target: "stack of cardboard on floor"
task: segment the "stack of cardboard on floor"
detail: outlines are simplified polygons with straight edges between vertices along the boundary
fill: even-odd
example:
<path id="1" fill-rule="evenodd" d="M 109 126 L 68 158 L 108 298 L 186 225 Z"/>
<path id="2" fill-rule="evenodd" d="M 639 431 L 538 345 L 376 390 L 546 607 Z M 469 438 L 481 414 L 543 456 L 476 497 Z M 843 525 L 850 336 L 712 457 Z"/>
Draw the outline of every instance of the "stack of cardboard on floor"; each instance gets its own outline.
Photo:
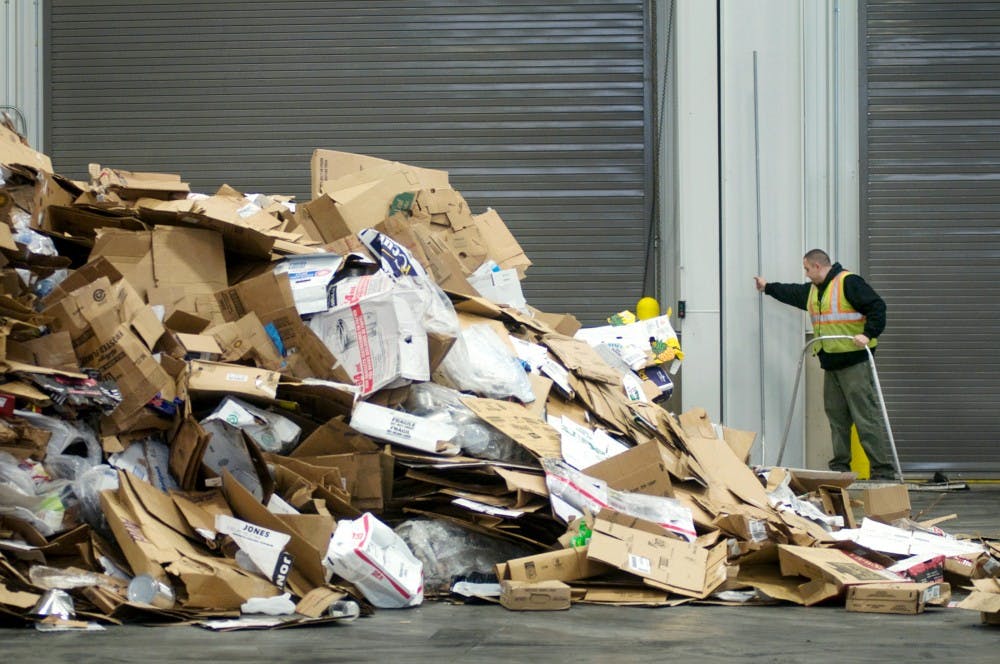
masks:
<path id="1" fill-rule="evenodd" d="M 92 167 L 85 183 L 56 175 L 49 160 L 5 128 L 1 131 L 0 252 L 3 256 L 0 343 L 0 614 L 57 629 L 136 620 L 211 622 L 216 628 L 277 627 L 351 617 L 341 606 L 351 596 L 362 608 L 414 606 L 427 594 L 447 593 L 452 578 L 497 573 L 506 582 L 572 584 L 545 591 L 543 608 L 565 607 L 567 600 L 651 605 L 718 597 L 719 591 L 759 588 L 759 596 L 808 603 L 843 597 L 852 585 L 905 580 L 884 568 L 905 556 L 854 541 L 873 534 L 846 521 L 851 499 L 795 470 L 755 471 L 746 464 L 754 435 L 717 426 L 696 410 L 676 418 L 659 405 L 663 387 L 644 375 L 659 359 L 628 339 L 673 333 L 666 318 L 642 328 L 582 331 L 573 316 L 542 313 L 527 304 L 520 286 L 530 262 L 495 210 L 473 213 L 446 173 L 359 155 L 320 150 L 313 157 L 313 199 L 297 206 L 288 196 L 246 196 L 225 185 L 209 196 L 191 193 L 180 176 Z M 967 579 L 988 577 L 990 555 L 981 544 L 957 540 L 947 559 L 970 561 Z M 447 526 L 453 557 L 422 547 L 415 534 L 428 523 Z M 506 584 L 506 605 L 532 608 L 533 591 Z M 73 617 L 50 611 L 54 596 L 75 603 Z M 813 491 L 816 504 L 797 498 Z"/>

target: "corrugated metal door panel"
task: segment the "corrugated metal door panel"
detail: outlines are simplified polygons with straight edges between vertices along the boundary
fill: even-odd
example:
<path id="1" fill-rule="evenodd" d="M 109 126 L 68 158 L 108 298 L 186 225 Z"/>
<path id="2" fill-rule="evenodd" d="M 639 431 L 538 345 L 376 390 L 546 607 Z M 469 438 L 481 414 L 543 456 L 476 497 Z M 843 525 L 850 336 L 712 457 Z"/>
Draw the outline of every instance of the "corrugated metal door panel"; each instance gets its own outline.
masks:
<path id="1" fill-rule="evenodd" d="M 903 468 L 918 471 L 938 470 L 990 474 L 1000 471 L 1000 355 L 997 351 L 1000 320 L 991 309 L 1000 298 L 1000 79 L 1000 4 L 993 2 L 906 1 L 870 0 L 863 4 L 862 247 L 864 274 L 887 301 L 890 320 L 876 359 Z"/>
<path id="2" fill-rule="evenodd" d="M 524 285 L 529 302 L 543 310 L 572 312 L 595 323 L 641 298 L 649 222 L 648 195 L 646 28 L 643 0 L 537 2 L 492 0 L 248 1 L 98 2 L 51 0 L 48 13 L 49 150 L 60 173 L 84 178 L 88 161 L 126 169 L 178 172 L 198 191 L 212 191 L 225 182 L 243 191 L 293 194 L 308 199 L 310 154 L 317 147 L 364 153 L 447 170 L 474 210 L 496 207 L 535 264 Z"/>

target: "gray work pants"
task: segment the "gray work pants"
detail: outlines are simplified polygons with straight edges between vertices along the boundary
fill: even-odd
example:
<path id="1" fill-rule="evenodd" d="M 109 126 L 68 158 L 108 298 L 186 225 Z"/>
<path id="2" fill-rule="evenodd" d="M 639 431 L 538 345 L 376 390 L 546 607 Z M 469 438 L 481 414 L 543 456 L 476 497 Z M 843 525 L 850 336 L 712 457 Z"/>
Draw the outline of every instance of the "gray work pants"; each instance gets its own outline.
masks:
<path id="1" fill-rule="evenodd" d="M 833 444 L 833 457 L 829 463 L 830 470 L 849 471 L 851 459 L 851 423 L 856 426 L 861 444 L 870 462 L 871 478 L 890 478 L 896 475 L 891 458 L 890 444 L 869 363 L 865 362 L 842 369 L 824 371 L 824 406 L 830 424 Z"/>

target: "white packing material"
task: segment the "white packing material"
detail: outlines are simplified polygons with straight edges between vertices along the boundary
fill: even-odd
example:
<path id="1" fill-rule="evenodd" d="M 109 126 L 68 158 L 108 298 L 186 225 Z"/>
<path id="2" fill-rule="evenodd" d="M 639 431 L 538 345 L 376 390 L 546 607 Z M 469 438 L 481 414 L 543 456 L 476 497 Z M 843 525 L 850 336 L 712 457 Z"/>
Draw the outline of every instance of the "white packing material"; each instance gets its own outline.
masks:
<path id="1" fill-rule="evenodd" d="M 359 519 L 339 521 L 331 541 L 324 561 L 337 575 L 354 584 L 373 605 L 379 608 L 402 608 L 420 605 L 423 599 L 423 565 L 412 553 L 403 539 L 370 513 L 365 513 Z"/>
<path id="2" fill-rule="evenodd" d="M 450 442 L 457 435 L 457 428 L 451 424 L 365 402 L 358 402 L 354 407 L 349 424 L 352 429 L 369 436 L 426 452 L 447 455 L 457 455 L 460 451 L 460 447 Z"/>
<path id="3" fill-rule="evenodd" d="M 851 541 L 866 548 L 883 553 L 904 556 L 931 555 L 942 555 L 948 557 L 974 555 L 985 551 L 983 545 L 970 541 L 961 540 L 948 536 L 942 536 L 920 531 L 897 528 L 865 517 L 860 528 L 841 530 L 832 534 L 833 538 L 840 541 Z"/>
<path id="4" fill-rule="evenodd" d="M 250 598 L 244 603 L 240 607 L 242 614 L 260 614 L 273 616 L 292 615 L 295 613 L 296 603 L 292 601 L 289 592 L 282 595 L 270 597 L 256 597 Z"/>

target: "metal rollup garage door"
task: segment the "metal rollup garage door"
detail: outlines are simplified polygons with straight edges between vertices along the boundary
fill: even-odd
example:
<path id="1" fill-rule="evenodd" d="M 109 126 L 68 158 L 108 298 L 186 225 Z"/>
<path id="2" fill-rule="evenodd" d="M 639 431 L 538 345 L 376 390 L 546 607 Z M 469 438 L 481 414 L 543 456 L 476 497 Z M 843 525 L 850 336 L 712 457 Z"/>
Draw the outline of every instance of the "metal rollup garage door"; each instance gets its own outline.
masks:
<path id="1" fill-rule="evenodd" d="M 888 326 L 877 359 L 890 417 L 904 469 L 915 471 L 952 471 L 989 476 L 1000 472 L 1000 319 L 995 312 L 1000 290 L 1000 2 L 975 2 L 870 0 L 862 5 L 862 252 L 864 273 L 888 303 Z"/>
<path id="2" fill-rule="evenodd" d="M 643 0 L 535 2 L 480 0 L 229 1 L 111 2 L 52 0 L 46 6 L 48 109 L 45 144 L 59 172 L 82 179 L 89 161 L 123 169 L 177 172 L 197 191 L 213 191 L 225 182 L 243 191 L 294 194 L 308 200 L 310 155 L 314 148 L 339 149 L 449 170 L 454 187 L 463 193 L 475 212 L 496 207 L 535 264 L 524 286 L 529 303 L 549 312 L 569 311 L 592 323 L 633 304 L 642 296 L 651 193 L 648 123 L 647 19 Z"/>

